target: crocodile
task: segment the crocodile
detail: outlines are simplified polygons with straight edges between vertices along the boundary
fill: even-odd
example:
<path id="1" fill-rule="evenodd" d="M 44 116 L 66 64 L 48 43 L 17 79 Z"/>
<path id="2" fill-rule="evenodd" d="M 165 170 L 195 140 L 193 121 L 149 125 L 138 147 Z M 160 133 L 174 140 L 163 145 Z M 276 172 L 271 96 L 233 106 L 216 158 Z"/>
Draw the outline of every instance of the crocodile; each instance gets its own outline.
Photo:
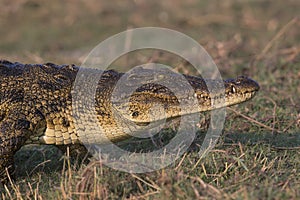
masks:
<path id="1" fill-rule="evenodd" d="M 89 131 L 84 121 L 76 121 L 74 114 L 74 106 L 78 110 L 85 108 L 74 103 L 72 98 L 76 77 L 82 67 L 71 65 L 58 65 L 50 63 L 40 64 L 25 64 L 0 60 L 0 181 L 6 181 L 8 173 L 13 174 L 14 169 L 13 156 L 23 146 L 27 144 L 46 144 L 63 146 L 82 144 L 84 136 L 78 134 L 78 129 L 82 128 L 88 135 Z M 95 113 L 98 121 L 106 138 L 113 142 L 122 141 L 131 136 L 137 130 L 153 121 L 157 121 L 165 119 L 171 119 L 185 115 L 201 112 L 245 102 L 255 96 L 259 89 L 258 83 L 247 77 L 243 76 L 223 81 L 225 94 L 223 91 L 224 103 L 219 106 L 212 105 L 212 100 L 223 97 L 219 93 L 211 94 L 204 79 L 196 76 L 182 75 L 193 90 L 193 95 L 197 100 L 197 106 L 190 108 L 180 107 L 181 96 L 181 89 L 177 95 L 165 86 L 145 81 L 145 84 L 135 90 L 130 96 L 130 101 L 122 101 L 117 98 L 113 100 L 112 94 L 117 82 L 125 75 L 114 70 L 101 71 L 101 76 L 98 81 L 94 98 Z M 155 117 L 151 117 L 151 106 L 159 104 L 165 111 L 164 115 L 154 112 Z M 176 78 L 177 85 L 181 85 L 181 80 Z M 215 85 L 221 82 L 211 82 Z M 120 116 L 119 121 L 115 116 Z M 86 122 L 90 121 L 87 116 Z M 161 74 L 157 76 L 163 78 Z"/>

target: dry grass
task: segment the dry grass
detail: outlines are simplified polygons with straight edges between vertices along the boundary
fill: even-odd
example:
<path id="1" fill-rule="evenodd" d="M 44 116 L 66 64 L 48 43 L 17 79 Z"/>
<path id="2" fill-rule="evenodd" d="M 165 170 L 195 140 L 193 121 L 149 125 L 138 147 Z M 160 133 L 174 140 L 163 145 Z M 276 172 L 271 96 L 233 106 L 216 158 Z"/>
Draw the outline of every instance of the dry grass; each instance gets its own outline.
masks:
<path id="1" fill-rule="evenodd" d="M 171 166 L 155 172 L 143 174 L 131 174 L 110 169 L 98 161 L 85 162 L 79 166 L 67 157 L 62 157 L 55 148 L 43 147 L 30 147 L 22 149 L 15 158 L 18 171 L 18 179 L 12 181 L 10 186 L 1 189 L 1 199 L 170 199 L 296 199 L 300 197 L 300 152 L 300 104 L 300 55 L 300 36 L 299 3 L 293 0 L 287 1 L 197 1 L 193 0 L 183 1 L 128 1 L 106 2 L 77 0 L 70 2 L 23 0 L 15 2 L 2 0 L 3 5 L 0 9 L 0 23 L 1 29 L 0 58 L 15 61 L 33 63 L 47 62 L 80 64 L 86 54 L 100 41 L 114 34 L 129 28 L 147 26 L 160 26 L 178 30 L 191 36 L 202 44 L 214 59 L 224 78 L 245 75 L 251 76 L 260 83 L 261 89 L 257 97 L 247 103 L 228 109 L 224 133 L 216 147 L 203 158 L 197 155 L 204 131 L 200 131 L 198 136 L 186 154 Z M 125 70 L 129 66 L 156 61 L 174 66 L 180 72 L 193 74 L 193 70 L 181 59 L 173 55 L 152 50 L 130 53 L 118 59 L 114 64 L 120 70 Z M 172 130 L 165 130 L 160 136 L 171 134 Z M 205 126 L 208 120 L 203 120 L 201 125 Z M 136 142 L 135 145 L 143 145 Z"/>

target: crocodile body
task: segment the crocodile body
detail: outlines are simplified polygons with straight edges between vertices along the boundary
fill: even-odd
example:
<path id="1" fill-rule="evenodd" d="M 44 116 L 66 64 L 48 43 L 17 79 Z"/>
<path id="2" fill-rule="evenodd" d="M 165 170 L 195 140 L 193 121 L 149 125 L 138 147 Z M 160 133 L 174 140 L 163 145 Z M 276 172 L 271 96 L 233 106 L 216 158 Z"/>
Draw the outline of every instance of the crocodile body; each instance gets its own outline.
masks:
<path id="1" fill-rule="evenodd" d="M 88 135 L 89 129 L 82 121 L 76 121 L 73 115 L 72 102 L 72 94 L 74 82 L 77 74 L 80 68 L 74 65 L 63 65 L 59 66 L 51 63 L 43 64 L 29 64 L 13 63 L 3 60 L 0 63 L 0 179 L 4 180 L 6 176 L 6 167 L 10 173 L 13 171 L 13 155 L 24 145 L 29 143 L 63 145 L 82 144 L 82 137 L 75 131 L 79 128 L 85 129 Z M 179 104 L 182 99 L 163 86 L 157 84 L 147 83 L 142 86 L 132 94 L 130 102 L 124 102 L 116 100 L 114 104 L 111 100 L 114 88 L 119 79 L 125 74 L 112 70 L 103 71 L 96 90 L 95 101 L 95 110 L 98 121 L 106 137 L 113 142 L 119 141 L 129 137 L 130 133 L 138 130 L 140 125 L 146 124 L 156 120 L 175 118 L 182 115 L 211 110 L 218 107 L 211 106 L 211 99 L 217 96 L 211 96 L 207 88 L 203 79 L 196 77 L 184 75 L 184 76 L 193 89 L 194 95 L 198 101 L 198 105 L 194 108 L 180 109 Z M 219 107 L 232 105 L 240 103 L 250 99 L 254 96 L 259 89 L 258 83 L 246 77 L 239 77 L 236 79 L 230 79 L 223 82 L 225 89 L 225 104 Z M 162 104 L 166 114 L 162 115 L 155 113 L 156 119 L 149 117 L 151 105 Z M 122 117 L 118 121 L 114 116 L 113 111 Z M 128 122 L 135 124 L 130 127 Z M 86 122 L 90 119 L 86 117 Z"/>

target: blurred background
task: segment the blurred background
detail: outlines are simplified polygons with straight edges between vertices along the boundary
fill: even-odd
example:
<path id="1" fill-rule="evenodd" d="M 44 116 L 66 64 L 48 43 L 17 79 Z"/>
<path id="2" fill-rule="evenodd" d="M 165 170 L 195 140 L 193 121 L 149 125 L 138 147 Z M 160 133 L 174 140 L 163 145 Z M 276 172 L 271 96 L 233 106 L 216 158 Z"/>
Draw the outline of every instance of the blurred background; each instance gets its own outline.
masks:
<path id="1" fill-rule="evenodd" d="M 136 0 L 132 1 L 122 0 L 109 1 L 89 0 L 68 0 L 64 1 L 54 0 L 0 0 L 0 59 L 6 59 L 13 62 L 32 63 L 81 64 L 87 54 L 102 41 L 113 35 L 131 28 L 150 26 L 169 28 L 184 33 L 199 42 L 213 58 L 224 78 L 233 78 L 240 75 L 250 76 L 260 84 L 261 90 L 253 100 L 228 110 L 224 133 L 214 151 L 199 164 L 197 151 L 192 151 L 180 161 L 176 168 L 171 167 L 148 175 L 141 175 L 146 181 L 134 175 L 114 171 L 108 168 L 101 169 L 100 178 L 93 179 L 95 163 L 91 163 L 89 168 L 70 174 L 55 170 L 59 166 L 56 161 L 63 161 L 57 151 L 40 147 L 23 151 L 16 158 L 17 172 L 21 174 L 19 182 L 23 189 L 19 191 L 19 185 L 15 187 L 15 194 L 22 193 L 31 199 L 36 198 L 36 192 L 40 196 L 69 199 L 85 191 L 95 180 L 100 181 L 89 190 L 91 198 L 98 195 L 99 199 L 125 197 L 145 197 L 157 194 L 156 199 L 175 199 L 195 199 L 202 195 L 211 199 L 224 196 L 230 199 L 251 199 L 255 198 L 260 199 L 296 199 L 299 189 L 300 99 L 300 0 L 184 0 L 161 1 L 157 0 Z M 182 73 L 190 74 L 194 73 L 186 62 L 174 55 L 153 50 L 145 50 L 130 53 L 116 60 L 111 68 L 121 69 L 149 62 L 158 62 L 172 66 Z M 86 177 L 83 188 L 78 187 L 78 177 Z M 46 177 L 44 173 L 48 166 L 53 173 Z M 32 175 L 40 169 L 42 175 Z M 31 180 L 31 184 L 23 180 L 24 177 Z M 50 158 L 44 156 L 50 154 Z"/>
<path id="2" fill-rule="evenodd" d="M 289 62 L 294 62 L 299 53 L 299 39 L 300 35 L 298 14 L 300 9 L 300 2 L 296 0 L 281 1 L 255 0 L 228 0 L 220 1 L 214 0 L 160 1 L 156 0 L 152 1 L 143 0 L 127 1 L 120 0 L 114 1 L 84 0 L 51 1 L 41 0 L 20 0 L 16 1 L 0 0 L 1 4 L 0 13 L 0 58 L 18 62 L 35 63 L 52 62 L 60 64 L 73 63 L 80 65 L 83 60 L 90 50 L 102 41 L 111 36 L 127 29 L 148 26 L 155 26 L 173 29 L 188 35 L 199 42 L 211 55 L 225 77 L 243 74 L 251 75 L 257 72 L 257 62 L 263 60 L 264 65 L 272 67 L 279 59 Z M 139 59 L 141 63 L 147 62 L 147 58 L 135 55 L 130 58 Z M 125 65 L 131 62 L 126 59 Z M 156 57 L 153 52 L 151 57 Z"/>

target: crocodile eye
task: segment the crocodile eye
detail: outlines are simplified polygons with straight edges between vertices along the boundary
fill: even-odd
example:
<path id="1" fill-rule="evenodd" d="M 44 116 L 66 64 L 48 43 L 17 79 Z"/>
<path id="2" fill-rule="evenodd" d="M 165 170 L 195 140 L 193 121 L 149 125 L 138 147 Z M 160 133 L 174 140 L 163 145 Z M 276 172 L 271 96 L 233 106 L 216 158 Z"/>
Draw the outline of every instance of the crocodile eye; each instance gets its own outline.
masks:
<path id="1" fill-rule="evenodd" d="M 138 111 L 134 111 L 132 114 L 132 117 L 136 117 L 140 114 L 139 113 Z"/>
<path id="2" fill-rule="evenodd" d="M 236 89 L 235 86 L 232 85 L 231 87 L 231 91 L 232 93 L 236 93 Z"/>

